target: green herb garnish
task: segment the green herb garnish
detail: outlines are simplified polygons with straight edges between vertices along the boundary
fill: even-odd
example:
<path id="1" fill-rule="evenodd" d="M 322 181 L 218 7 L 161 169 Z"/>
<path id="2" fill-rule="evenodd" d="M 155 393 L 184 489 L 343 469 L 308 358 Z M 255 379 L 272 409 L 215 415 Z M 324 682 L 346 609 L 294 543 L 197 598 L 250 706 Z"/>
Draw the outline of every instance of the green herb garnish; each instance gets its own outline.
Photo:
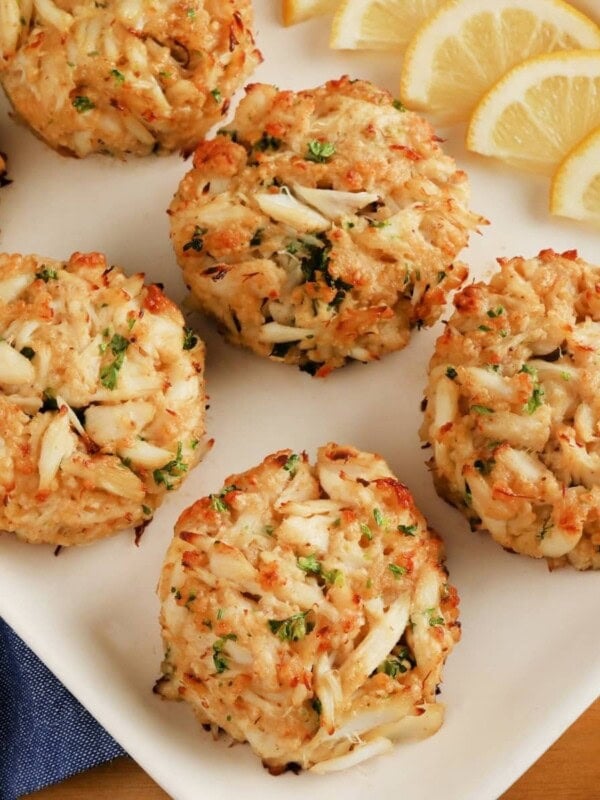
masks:
<path id="1" fill-rule="evenodd" d="M 194 348 L 198 342 L 198 336 L 188 327 L 184 328 L 183 345 L 183 350 L 190 350 Z"/>
<path id="2" fill-rule="evenodd" d="M 118 374 L 123 365 L 126 351 L 130 343 L 126 338 L 119 334 L 113 334 L 108 346 L 115 357 L 113 361 L 100 369 L 100 381 L 105 388 L 112 390 L 116 389 Z M 101 352 L 104 352 L 101 345 Z M 108 349 L 105 346 L 104 350 Z"/>
<path id="3" fill-rule="evenodd" d="M 270 135 L 266 132 L 263 132 L 262 137 L 253 144 L 252 149 L 264 152 L 268 150 L 278 150 L 281 146 L 282 140 L 276 137 Z"/>
<path id="4" fill-rule="evenodd" d="M 182 443 L 178 442 L 176 457 L 172 460 L 168 462 L 162 467 L 154 470 L 153 475 L 154 480 L 157 485 L 163 484 L 167 490 L 172 490 L 173 484 L 167 479 L 170 477 L 179 477 L 188 470 L 187 464 L 183 461 L 182 454 Z"/>
<path id="5" fill-rule="evenodd" d="M 89 111 L 95 108 L 95 105 L 89 97 L 80 95 L 76 95 L 72 100 L 72 104 L 78 113 L 84 113 Z"/>
<path id="6" fill-rule="evenodd" d="M 415 536 L 417 529 L 417 524 L 409 525 L 405 525 L 399 524 L 397 527 L 398 530 L 406 535 L 411 536 Z"/>
<path id="7" fill-rule="evenodd" d="M 213 661 L 217 674 L 220 674 L 229 668 L 229 664 L 227 659 L 223 652 L 223 650 L 227 640 L 237 640 L 237 636 L 232 633 L 225 634 L 215 641 L 212 646 L 213 652 Z"/>
<path id="8" fill-rule="evenodd" d="M 320 574 L 322 570 L 321 563 L 317 560 L 316 555 L 313 554 L 305 557 L 301 556 L 297 558 L 297 564 L 300 569 L 309 574 Z"/>
<path id="9" fill-rule="evenodd" d="M 434 626 L 442 625 L 446 622 L 443 617 L 436 614 L 437 609 L 433 608 L 429 608 L 431 609 L 427 609 L 425 613 L 429 615 L 429 625 L 433 627 Z"/>
<path id="10" fill-rule="evenodd" d="M 321 142 L 317 140 L 310 140 L 307 146 L 308 152 L 304 159 L 318 163 L 326 163 L 335 154 L 336 150 L 335 145 L 329 141 Z"/>
<path id="11" fill-rule="evenodd" d="M 283 641 L 298 641 L 313 630 L 315 624 L 307 622 L 306 618 L 308 611 L 295 614 L 283 620 L 268 620 L 269 627 L 272 633 L 277 635 Z"/>
<path id="12" fill-rule="evenodd" d="M 374 508 L 372 514 L 373 512 L 373 517 L 377 526 L 382 527 L 387 527 L 388 523 L 387 519 L 383 515 L 379 508 Z"/>
<path id="13" fill-rule="evenodd" d="M 46 284 L 51 280 L 58 280 L 58 274 L 55 269 L 47 268 L 44 264 L 40 270 L 40 271 L 35 273 L 35 278 L 43 280 Z"/>
<path id="14" fill-rule="evenodd" d="M 293 454 L 288 457 L 284 465 L 283 469 L 289 473 L 292 479 L 296 474 L 300 457 L 298 454 Z"/>
<path id="15" fill-rule="evenodd" d="M 457 371 L 454 367 L 450 366 L 446 368 L 446 375 L 449 379 L 454 380 L 457 376 L 458 375 Z"/>
<path id="16" fill-rule="evenodd" d="M 486 415 L 493 414 L 494 410 L 488 407 L 483 405 L 475 404 L 470 407 L 470 411 L 482 415 Z"/>
<path id="17" fill-rule="evenodd" d="M 407 567 L 397 565 L 391 562 L 388 566 L 388 570 L 393 574 L 396 579 L 403 576 L 407 573 Z"/>
<path id="18" fill-rule="evenodd" d="M 230 507 L 224 499 L 225 496 L 231 492 L 237 490 L 236 485 L 228 485 L 221 490 L 218 494 L 210 494 L 209 496 L 211 503 L 211 508 L 214 510 L 222 513 L 230 510 Z"/>
<path id="19" fill-rule="evenodd" d="M 366 523 L 362 522 L 360 524 L 360 530 L 362 535 L 366 537 L 369 541 L 373 539 L 373 534 L 370 528 Z"/>

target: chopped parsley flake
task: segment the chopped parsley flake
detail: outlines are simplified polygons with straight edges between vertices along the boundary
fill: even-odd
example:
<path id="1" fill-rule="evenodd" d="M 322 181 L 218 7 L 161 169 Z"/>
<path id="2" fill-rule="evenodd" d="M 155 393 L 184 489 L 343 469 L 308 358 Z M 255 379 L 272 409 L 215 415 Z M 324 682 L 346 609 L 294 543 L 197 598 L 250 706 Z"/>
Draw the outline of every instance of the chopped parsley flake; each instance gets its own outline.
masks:
<path id="1" fill-rule="evenodd" d="M 281 146 L 282 140 L 276 137 L 270 135 L 266 132 L 263 132 L 261 138 L 254 143 L 252 147 L 254 150 L 258 150 L 262 152 L 269 150 L 278 150 Z"/>
<path id="2" fill-rule="evenodd" d="M 229 664 L 227 659 L 223 652 L 227 640 L 231 640 L 235 641 L 237 637 L 234 633 L 229 633 L 222 636 L 214 642 L 212 646 L 213 652 L 213 661 L 217 674 L 220 674 L 229 668 Z"/>
<path id="3" fill-rule="evenodd" d="M 230 507 L 225 500 L 224 497 L 231 492 L 238 488 L 234 485 L 225 486 L 218 494 L 213 494 L 209 495 L 212 509 L 222 513 L 230 510 Z"/>
<path id="4" fill-rule="evenodd" d="M 478 326 L 478 330 L 482 331 L 483 332 L 489 332 L 493 329 L 486 325 L 481 324 L 483 325 Z"/>
<path id="5" fill-rule="evenodd" d="M 450 366 L 446 368 L 446 375 L 449 379 L 454 380 L 457 376 L 458 375 L 457 371 L 454 367 Z"/>
<path id="6" fill-rule="evenodd" d="M 362 522 L 360 524 L 360 528 L 361 534 L 367 538 L 368 540 L 372 540 L 373 538 L 373 534 L 370 528 L 366 523 Z"/>
<path id="7" fill-rule="evenodd" d="M 568 382 L 569 381 L 571 380 L 571 374 L 565 371 L 561 371 L 560 375 L 563 380 Z"/>
<path id="8" fill-rule="evenodd" d="M 271 525 L 265 525 L 263 528 L 264 533 L 269 536 L 271 536 L 275 530 L 275 526 Z"/>
<path id="9" fill-rule="evenodd" d="M 396 579 L 403 576 L 407 573 L 407 568 L 393 563 L 389 563 L 388 566 L 388 570 L 393 574 Z"/>
<path id="10" fill-rule="evenodd" d="M 125 75 L 117 69 L 113 68 L 112 70 L 111 68 L 110 74 L 115 80 L 118 85 L 122 85 L 124 83 L 125 79 Z"/>
<path id="11" fill-rule="evenodd" d="M 293 454 L 288 457 L 286 462 L 282 468 L 290 474 L 290 478 L 293 478 L 296 474 L 298 467 L 299 460 L 300 458 L 298 454 Z"/>
<path id="12" fill-rule="evenodd" d="M 477 414 L 482 415 L 486 415 L 493 414 L 494 410 L 488 407 L 483 405 L 475 404 L 470 407 L 470 411 Z"/>
<path id="13" fill-rule="evenodd" d="M 58 272 L 54 269 L 48 268 L 43 264 L 39 272 L 36 272 L 35 275 L 36 279 L 40 279 L 47 283 L 51 280 L 58 280 Z"/>
<path id="14" fill-rule="evenodd" d="M 184 328 L 183 345 L 183 350 L 190 350 L 194 348 L 198 342 L 198 336 L 188 327 Z"/>
<path id="15" fill-rule="evenodd" d="M 114 333 L 108 345 L 108 346 L 115 357 L 114 360 L 100 369 L 100 381 L 104 387 L 112 390 L 116 389 L 118 374 L 123 365 L 126 351 L 130 343 L 126 338 L 119 334 Z M 103 351 L 101 344 L 100 349 L 102 353 L 108 348 L 106 346 Z"/>
<path id="16" fill-rule="evenodd" d="M 283 620 L 268 620 L 269 627 L 272 633 L 277 635 L 283 641 L 298 641 L 313 630 L 315 624 L 307 622 L 306 618 L 308 611 L 295 614 Z"/>
<path id="17" fill-rule="evenodd" d="M 305 557 L 301 556 L 297 558 L 297 564 L 299 568 L 309 574 L 320 574 L 322 569 L 321 564 L 317 559 L 315 554 L 313 554 Z"/>
<path id="18" fill-rule="evenodd" d="M 397 527 L 398 530 L 406 535 L 411 536 L 415 536 L 417 529 L 417 524 L 409 525 L 405 525 L 399 524 Z"/>
<path id="19" fill-rule="evenodd" d="M 217 88 L 211 90 L 210 94 L 211 94 L 216 103 L 220 103 L 222 99 L 222 95 L 221 91 Z"/>
<path id="20" fill-rule="evenodd" d="M 311 705 L 311 706 L 316 713 L 320 715 L 322 711 L 322 704 L 320 700 L 316 695 L 312 700 Z"/>
<path id="21" fill-rule="evenodd" d="M 536 368 L 533 367 L 526 363 L 524 363 L 519 371 L 521 373 L 525 373 L 530 375 L 535 378 L 537 377 L 537 372 Z"/>
<path id="22" fill-rule="evenodd" d="M 304 159 L 318 163 L 326 163 L 335 154 L 336 150 L 335 145 L 329 141 L 321 142 L 317 140 L 312 140 L 308 142 L 307 148 L 308 152 Z"/>
<path id="23" fill-rule="evenodd" d="M 504 310 L 503 306 L 498 306 L 497 308 L 488 310 L 487 312 L 487 316 L 491 318 L 496 318 L 500 316 L 504 313 Z"/>
<path id="24" fill-rule="evenodd" d="M 442 625 L 446 622 L 443 617 L 436 614 L 436 608 L 431 608 L 427 609 L 425 613 L 429 615 L 429 625 L 433 627 L 435 626 Z"/>
<path id="25" fill-rule="evenodd" d="M 72 100 L 72 104 L 78 113 L 84 113 L 90 111 L 95 108 L 95 105 L 89 97 L 80 95 L 76 95 Z"/>
<path id="26" fill-rule="evenodd" d="M 141 505 L 142 511 L 145 516 L 152 516 L 152 510 L 149 506 L 145 505 Z"/>
<path id="27" fill-rule="evenodd" d="M 543 404 L 544 392 L 544 388 L 538 385 L 533 388 L 532 394 L 528 401 L 524 407 L 524 409 L 530 416 Z"/>
<path id="28" fill-rule="evenodd" d="M 167 490 L 172 490 L 173 484 L 167 479 L 170 477 L 179 477 L 189 468 L 182 458 L 182 443 L 178 442 L 176 458 L 168 462 L 163 467 L 153 470 L 153 476 L 154 480 L 157 485 L 163 484 Z"/>
<path id="29" fill-rule="evenodd" d="M 26 346 L 21 349 L 20 353 L 26 358 L 30 360 L 35 356 L 35 352 L 32 347 Z"/>
<path id="30" fill-rule="evenodd" d="M 386 527 L 388 523 L 386 519 L 379 508 L 373 508 L 373 517 L 377 526 L 382 527 Z"/>
<path id="31" fill-rule="evenodd" d="M 407 672 L 409 667 L 406 666 L 404 662 L 394 655 L 389 655 L 377 668 L 377 672 L 386 674 L 390 677 L 395 678 L 400 674 L 403 674 Z"/>
<path id="32" fill-rule="evenodd" d="M 405 112 L 407 109 L 399 99 L 394 99 L 392 104 L 395 109 L 401 112 Z"/>
<path id="33" fill-rule="evenodd" d="M 344 586 L 344 576 L 341 570 L 337 569 L 334 569 L 329 571 L 323 571 L 322 574 L 325 579 L 329 584 L 337 586 Z"/>

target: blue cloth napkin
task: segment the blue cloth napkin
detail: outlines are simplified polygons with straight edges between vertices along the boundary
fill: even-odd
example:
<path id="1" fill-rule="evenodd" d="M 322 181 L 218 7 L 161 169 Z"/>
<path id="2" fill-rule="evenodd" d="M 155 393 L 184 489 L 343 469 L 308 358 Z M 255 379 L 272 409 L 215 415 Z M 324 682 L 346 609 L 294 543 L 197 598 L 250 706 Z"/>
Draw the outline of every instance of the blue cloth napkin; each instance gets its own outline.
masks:
<path id="1" fill-rule="evenodd" d="M 64 779 L 72 775 L 124 754 L 123 750 L 40 661 L 6 623 L 0 619 L 0 800 L 12 800 Z"/>

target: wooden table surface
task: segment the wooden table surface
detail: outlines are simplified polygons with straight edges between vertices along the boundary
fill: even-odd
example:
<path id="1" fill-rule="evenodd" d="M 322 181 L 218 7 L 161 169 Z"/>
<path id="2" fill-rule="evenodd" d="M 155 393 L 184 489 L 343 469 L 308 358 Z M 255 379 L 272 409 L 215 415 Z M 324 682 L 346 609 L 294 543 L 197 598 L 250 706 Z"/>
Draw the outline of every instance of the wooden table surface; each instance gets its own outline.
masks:
<path id="1" fill-rule="evenodd" d="M 501 800 L 600 800 L 600 698 L 590 708 L 503 796 Z M 63 783 L 28 796 L 36 800 L 168 800 L 168 796 L 129 758 L 120 758 L 111 763 L 78 775 Z M 445 796 L 442 800 L 462 800 Z"/>

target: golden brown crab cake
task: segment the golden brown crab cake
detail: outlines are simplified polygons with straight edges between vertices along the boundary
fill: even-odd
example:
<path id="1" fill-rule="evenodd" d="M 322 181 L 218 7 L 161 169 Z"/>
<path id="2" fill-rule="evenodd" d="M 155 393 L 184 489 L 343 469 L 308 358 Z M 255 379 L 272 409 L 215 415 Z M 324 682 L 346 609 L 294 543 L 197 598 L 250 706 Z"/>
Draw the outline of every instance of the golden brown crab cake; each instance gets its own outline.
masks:
<path id="1" fill-rule="evenodd" d="M 91 0 L 45 0 L 33 3 L 29 0 L 0 0 L 0 80 L 17 113 L 51 146 L 64 153 L 81 157 L 97 152 L 143 155 L 158 151 L 191 150 L 228 109 L 230 98 L 261 60 L 251 33 L 252 11 L 250 0 L 151 0 L 108 0 L 102 3 Z"/>
<path id="2" fill-rule="evenodd" d="M 600 267 L 585 263 L 574 250 L 560 254 L 545 249 L 535 258 L 499 259 L 500 269 L 489 282 L 468 286 L 455 299 L 456 311 L 439 339 L 430 366 L 426 411 L 421 434 L 433 446 L 431 464 L 438 493 L 465 512 L 473 528 L 487 530 L 505 549 L 548 560 L 551 567 L 570 564 L 579 569 L 600 569 L 600 366 L 597 353 L 600 346 Z"/>
<path id="3" fill-rule="evenodd" d="M 366 362 L 407 345 L 412 327 L 432 324 L 439 316 L 450 291 L 460 286 L 468 273 L 465 266 L 454 261 L 474 228 L 485 220 L 468 211 L 468 178 L 444 152 L 430 125 L 419 116 L 402 108 L 388 93 L 368 83 L 343 78 L 312 90 L 295 93 L 260 84 L 250 85 L 228 129 L 196 148 L 193 170 L 184 177 L 170 207 L 173 245 L 186 282 L 203 311 L 217 318 L 230 341 L 247 346 L 260 355 L 293 364 L 313 374 L 323 375 L 351 359 Z"/>
<path id="4" fill-rule="evenodd" d="M 157 285 L 144 285 L 144 274 L 126 276 L 118 267 L 110 267 L 101 253 L 75 254 L 66 262 L 34 256 L 0 255 L 0 531 L 9 531 L 32 543 L 79 544 L 113 534 L 121 528 L 146 524 L 167 491 L 176 488 L 204 452 L 204 345 L 184 324 L 183 316 Z"/>
<path id="5" fill-rule="evenodd" d="M 234 740 L 247 741 L 273 773 L 292 765 L 324 772 L 340 769 L 390 749 L 393 741 L 433 734 L 442 723 L 444 707 L 435 700 L 445 658 L 460 636 L 457 592 L 447 581 L 441 541 L 427 526 L 408 489 L 395 478 L 381 457 L 330 443 L 318 451 L 316 465 L 287 449 L 269 456 L 257 467 L 227 479 L 223 488 L 182 512 L 159 582 L 162 630 L 166 653 L 156 690 L 165 697 L 189 702 L 202 723 L 227 732 Z"/>

